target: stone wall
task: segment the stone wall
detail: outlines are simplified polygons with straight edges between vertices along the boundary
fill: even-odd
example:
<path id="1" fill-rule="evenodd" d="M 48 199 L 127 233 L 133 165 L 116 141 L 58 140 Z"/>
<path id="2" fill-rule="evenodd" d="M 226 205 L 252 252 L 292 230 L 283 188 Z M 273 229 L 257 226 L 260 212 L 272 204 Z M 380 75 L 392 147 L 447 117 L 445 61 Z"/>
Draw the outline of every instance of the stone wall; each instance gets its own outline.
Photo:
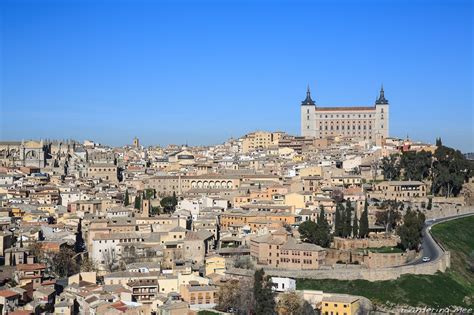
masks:
<path id="1" fill-rule="evenodd" d="M 329 248 L 328 250 L 327 248 L 327 253 L 326 257 L 325 264 L 329 266 L 333 265 L 339 262 L 349 263 L 351 259 L 350 252 L 348 251 L 344 251 L 336 249 Z"/>
<path id="2" fill-rule="evenodd" d="M 363 264 L 369 268 L 379 268 L 399 266 L 403 265 L 413 260 L 416 256 L 416 251 L 407 251 L 409 252 L 395 253 L 380 253 L 368 252 L 368 255 L 363 256 Z"/>
<path id="3" fill-rule="evenodd" d="M 360 239 L 352 239 L 348 238 L 334 237 L 333 246 L 334 248 L 343 250 L 365 248 L 372 248 L 389 247 L 393 247 L 397 245 L 400 240 L 398 236 L 393 236 L 387 237 L 375 237 Z"/>
<path id="4" fill-rule="evenodd" d="M 447 198 L 440 198 L 446 201 L 443 203 L 437 203 L 433 202 L 433 208 L 430 210 L 421 209 L 425 215 L 427 219 L 439 218 L 443 218 L 457 215 L 461 214 L 472 213 L 474 210 L 473 206 L 461 206 L 452 200 L 453 198 L 445 199 Z"/>
<path id="5" fill-rule="evenodd" d="M 266 274 L 270 276 L 274 276 L 296 278 L 321 279 L 354 280 L 381 281 L 398 279 L 401 276 L 405 274 L 432 275 L 439 271 L 444 272 L 450 265 L 450 254 L 447 250 L 436 260 L 420 264 L 370 269 L 365 266 L 357 265 L 346 265 L 324 266 L 316 270 L 287 270 L 268 268 L 264 268 Z M 234 269 L 226 270 L 227 275 L 241 276 L 249 270 Z"/>
<path id="6" fill-rule="evenodd" d="M 444 272 L 450 264 L 450 256 L 449 252 L 445 252 L 437 260 L 425 263 L 395 267 L 391 267 L 370 269 L 364 266 L 356 265 L 338 265 L 334 267 L 325 268 L 321 268 L 317 270 L 299 271 L 289 271 L 265 268 L 266 275 L 275 276 L 297 278 L 322 279 L 355 280 L 361 279 L 364 280 L 373 281 L 394 280 L 405 274 L 432 275 L 439 271 Z"/>
<path id="7" fill-rule="evenodd" d="M 415 251 L 396 253 L 381 253 L 371 252 L 367 250 L 346 250 L 328 249 L 325 262 L 326 266 L 332 266 L 337 263 L 342 264 L 358 264 L 370 268 L 377 268 L 398 266 L 403 265 L 415 259 L 417 255 Z"/>
<path id="8" fill-rule="evenodd" d="M 462 195 L 463 193 L 465 204 L 468 206 L 473 206 L 474 204 L 474 177 L 471 177 L 469 181 L 469 183 L 465 183 L 463 186 Z"/>

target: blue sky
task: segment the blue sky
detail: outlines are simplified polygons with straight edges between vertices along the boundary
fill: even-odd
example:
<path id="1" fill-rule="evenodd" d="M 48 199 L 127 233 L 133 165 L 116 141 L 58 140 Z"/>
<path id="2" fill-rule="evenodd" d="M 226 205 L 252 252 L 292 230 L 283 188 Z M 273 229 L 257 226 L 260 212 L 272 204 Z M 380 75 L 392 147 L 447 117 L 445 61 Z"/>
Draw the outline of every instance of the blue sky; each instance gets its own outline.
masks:
<path id="1" fill-rule="evenodd" d="M 136 135 L 146 144 L 188 143 L 193 145 L 220 143 L 231 136 L 237 137 L 254 130 L 282 130 L 294 134 L 299 133 L 299 112 L 307 84 L 311 85 L 313 97 L 320 106 L 372 105 L 382 82 L 391 107 L 390 135 L 432 142 L 439 135 L 446 144 L 468 151 L 474 151 L 473 82 L 473 2 L 468 0 L 428 1 L 406 0 L 332 1 L 41 1 L 5 1 L 0 2 L 1 14 L 1 101 L 0 140 L 39 138 L 61 138 L 90 139 L 114 145 L 129 144 Z"/>

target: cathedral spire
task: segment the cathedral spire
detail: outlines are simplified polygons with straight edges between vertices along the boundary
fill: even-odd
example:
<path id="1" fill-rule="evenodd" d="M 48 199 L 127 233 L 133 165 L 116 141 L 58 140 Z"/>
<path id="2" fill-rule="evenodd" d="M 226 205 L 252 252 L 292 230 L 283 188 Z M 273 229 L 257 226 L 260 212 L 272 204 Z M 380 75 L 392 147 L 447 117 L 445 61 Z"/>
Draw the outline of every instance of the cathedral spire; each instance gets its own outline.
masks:
<path id="1" fill-rule="evenodd" d="M 307 87 L 306 98 L 303 102 L 302 100 L 302 105 L 315 105 L 315 102 L 312 100 L 309 85 Z"/>
<path id="2" fill-rule="evenodd" d="M 376 104 L 380 104 L 380 105 L 384 104 L 388 104 L 388 100 L 386 99 L 384 95 L 384 91 L 383 84 L 382 84 L 379 96 L 377 100 L 376 99 Z"/>

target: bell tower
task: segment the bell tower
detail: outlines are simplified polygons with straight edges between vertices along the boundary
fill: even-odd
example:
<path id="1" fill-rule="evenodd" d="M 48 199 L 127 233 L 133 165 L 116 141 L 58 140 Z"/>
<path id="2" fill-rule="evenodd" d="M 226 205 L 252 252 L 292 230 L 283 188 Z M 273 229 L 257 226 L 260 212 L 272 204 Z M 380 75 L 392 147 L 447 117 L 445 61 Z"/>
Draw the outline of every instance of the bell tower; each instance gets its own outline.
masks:
<path id="1" fill-rule="evenodd" d="M 375 135 L 376 145 L 382 145 L 387 137 L 389 137 L 389 101 L 385 98 L 383 85 L 382 84 L 379 94 L 378 98 L 376 99 L 375 106 L 376 111 L 375 116 Z"/>
<path id="2" fill-rule="evenodd" d="M 316 126 L 315 115 L 316 103 L 312 100 L 309 85 L 308 85 L 306 94 L 306 98 L 301 103 L 301 136 L 310 137 L 316 137 Z"/>
<path id="3" fill-rule="evenodd" d="M 145 198 L 143 198 L 142 203 L 142 209 L 141 216 L 144 217 L 149 217 L 150 209 L 150 200 Z"/>
<path id="4" fill-rule="evenodd" d="M 138 149 L 140 146 L 139 140 L 136 136 L 133 140 L 133 146 Z"/>

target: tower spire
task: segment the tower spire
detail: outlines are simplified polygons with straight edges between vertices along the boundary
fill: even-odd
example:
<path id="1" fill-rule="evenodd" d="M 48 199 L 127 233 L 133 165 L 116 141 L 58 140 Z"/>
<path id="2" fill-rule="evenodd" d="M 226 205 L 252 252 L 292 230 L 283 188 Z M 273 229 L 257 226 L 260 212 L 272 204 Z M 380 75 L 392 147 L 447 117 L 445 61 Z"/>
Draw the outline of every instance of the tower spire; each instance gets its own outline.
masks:
<path id="1" fill-rule="evenodd" d="M 306 98 L 303 102 L 302 100 L 302 105 L 315 105 L 315 102 L 312 100 L 311 95 L 309 84 L 308 83 L 306 95 Z"/>
<path id="2" fill-rule="evenodd" d="M 376 104 L 380 104 L 380 105 L 384 104 L 388 104 L 388 100 L 386 99 L 384 95 L 384 90 L 383 85 L 382 83 L 378 99 L 376 100 Z"/>

